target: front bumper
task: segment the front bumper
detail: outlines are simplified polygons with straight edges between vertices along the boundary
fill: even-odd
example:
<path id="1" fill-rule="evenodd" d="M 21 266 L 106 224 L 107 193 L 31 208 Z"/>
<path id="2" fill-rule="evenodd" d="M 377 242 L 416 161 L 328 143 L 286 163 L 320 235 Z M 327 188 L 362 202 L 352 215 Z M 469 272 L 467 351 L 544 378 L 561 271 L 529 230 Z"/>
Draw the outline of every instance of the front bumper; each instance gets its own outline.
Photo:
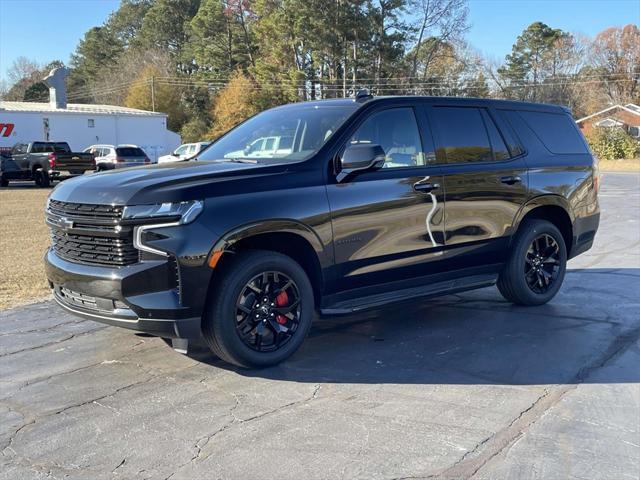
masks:
<path id="1" fill-rule="evenodd" d="M 83 265 L 70 262 L 59 257 L 50 249 L 45 256 L 45 271 L 56 302 L 67 310 L 81 317 L 168 338 L 198 338 L 201 334 L 201 317 L 191 308 L 182 306 L 178 289 L 172 284 L 171 279 L 175 273 L 171 264 L 166 261 L 146 261 L 119 268 Z"/>

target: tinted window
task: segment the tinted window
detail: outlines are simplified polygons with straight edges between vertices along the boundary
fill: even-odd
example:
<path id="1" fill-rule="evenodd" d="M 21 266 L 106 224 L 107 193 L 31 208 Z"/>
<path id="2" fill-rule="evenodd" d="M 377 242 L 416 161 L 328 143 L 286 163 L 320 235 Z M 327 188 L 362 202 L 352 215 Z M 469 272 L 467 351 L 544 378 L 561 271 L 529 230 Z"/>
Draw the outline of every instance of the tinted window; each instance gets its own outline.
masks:
<path id="1" fill-rule="evenodd" d="M 145 156 L 145 154 L 140 148 L 128 147 L 120 147 L 115 149 L 118 156 L 129 157 L 140 157 Z"/>
<path id="2" fill-rule="evenodd" d="M 420 166 L 425 164 L 425 159 L 415 115 L 412 108 L 394 108 L 375 113 L 365 120 L 350 140 L 350 144 L 376 144 L 381 146 L 385 152 L 386 158 L 383 168 Z"/>
<path id="3" fill-rule="evenodd" d="M 53 144 L 51 143 L 38 142 L 34 142 L 32 146 L 31 152 L 34 153 L 52 153 L 54 150 Z"/>
<path id="4" fill-rule="evenodd" d="M 65 142 L 59 142 L 52 145 L 56 153 L 70 153 L 71 151 L 69 145 Z"/>
<path id="5" fill-rule="evenodd" d="M 510 154 L 504 141 L 493 120 L 487 112 L 486 110 L 481 110 L 489 136 L 495 160 L 505 160 L 510 158 Z"/>
<path id="6" fill-rule="evenodd" d="M 587 149 L 572 118 L 567 114 L 543 112 L 519 111 L 518 114 L 550 152 L 558 154 L 577 154 L 588 153 Z"/>
<path id="7" fill-rule="evenodd" d="M 434 110 L 435 118 L 438 128 L 441 143 L 440 148 L 446 156 L 447 163 L 458 163 L 482 161 L 493 161 L 493 156 L 489 139 L 481 113 L 478 108 L 444 107 L 436 107 Z"/>

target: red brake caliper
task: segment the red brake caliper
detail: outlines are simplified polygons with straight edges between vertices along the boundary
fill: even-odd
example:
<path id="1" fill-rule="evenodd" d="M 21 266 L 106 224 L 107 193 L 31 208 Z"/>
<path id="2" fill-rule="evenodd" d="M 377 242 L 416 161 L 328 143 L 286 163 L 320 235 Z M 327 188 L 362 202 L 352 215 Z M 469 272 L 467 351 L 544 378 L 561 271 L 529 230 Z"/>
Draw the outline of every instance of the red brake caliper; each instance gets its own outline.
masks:
<path id="1" fill-rule="evenodd" d="M 275 303 L 277 307 L 282 307 L 287 306 L 289 302 L 287 291 L 283 291 L 277 295 Z M 284 315 L 278 314 L 276 317 L 276 321 L 281 325 L 285 325 L 288 320 Z"/>

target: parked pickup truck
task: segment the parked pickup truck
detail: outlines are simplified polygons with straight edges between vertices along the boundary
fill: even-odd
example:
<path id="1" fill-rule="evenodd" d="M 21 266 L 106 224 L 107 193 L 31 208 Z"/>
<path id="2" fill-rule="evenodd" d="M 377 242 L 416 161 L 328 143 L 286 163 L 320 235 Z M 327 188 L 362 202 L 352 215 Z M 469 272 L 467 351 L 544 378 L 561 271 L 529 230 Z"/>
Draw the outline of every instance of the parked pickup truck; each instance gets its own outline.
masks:
<path id="1" fill-rule="evenodd" d="M 13 146 L 10 152 L 3 152 L 0 163 L 0 186 L 6 187 L 10 180 L 34 180 L 37 185 L 43 187 L 49 187 L 52 180 L 65 176 L 81 175 L 88 171 L 94 171 L 96 167 L 95 160 L 92 154 L 86 153 L 72 152 L 67 142 L 32 142 L 28 143 L 19 143 Z"/>

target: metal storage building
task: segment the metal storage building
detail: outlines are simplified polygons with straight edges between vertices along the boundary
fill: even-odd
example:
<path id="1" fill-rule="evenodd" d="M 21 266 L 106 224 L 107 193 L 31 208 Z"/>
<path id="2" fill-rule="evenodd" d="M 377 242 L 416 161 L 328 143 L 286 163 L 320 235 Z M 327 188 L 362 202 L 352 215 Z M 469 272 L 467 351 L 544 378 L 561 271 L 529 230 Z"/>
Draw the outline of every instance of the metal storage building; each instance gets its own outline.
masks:
<path id="1" fill-rule="evenodd" d="M 116 106 L 88 104 L 69 104 L 41 103 L 0 101 L 0 149 L 7 149 L 19 142 L 42 141 L 67 141 L 74 151 L 80 151 L 93 144 L 135 144 L 143 148 L 152 161 L 156 161 L 159 156 L 172 152 L 182 142 L 179 135 L 167 129 L 167 114 Z"/>

